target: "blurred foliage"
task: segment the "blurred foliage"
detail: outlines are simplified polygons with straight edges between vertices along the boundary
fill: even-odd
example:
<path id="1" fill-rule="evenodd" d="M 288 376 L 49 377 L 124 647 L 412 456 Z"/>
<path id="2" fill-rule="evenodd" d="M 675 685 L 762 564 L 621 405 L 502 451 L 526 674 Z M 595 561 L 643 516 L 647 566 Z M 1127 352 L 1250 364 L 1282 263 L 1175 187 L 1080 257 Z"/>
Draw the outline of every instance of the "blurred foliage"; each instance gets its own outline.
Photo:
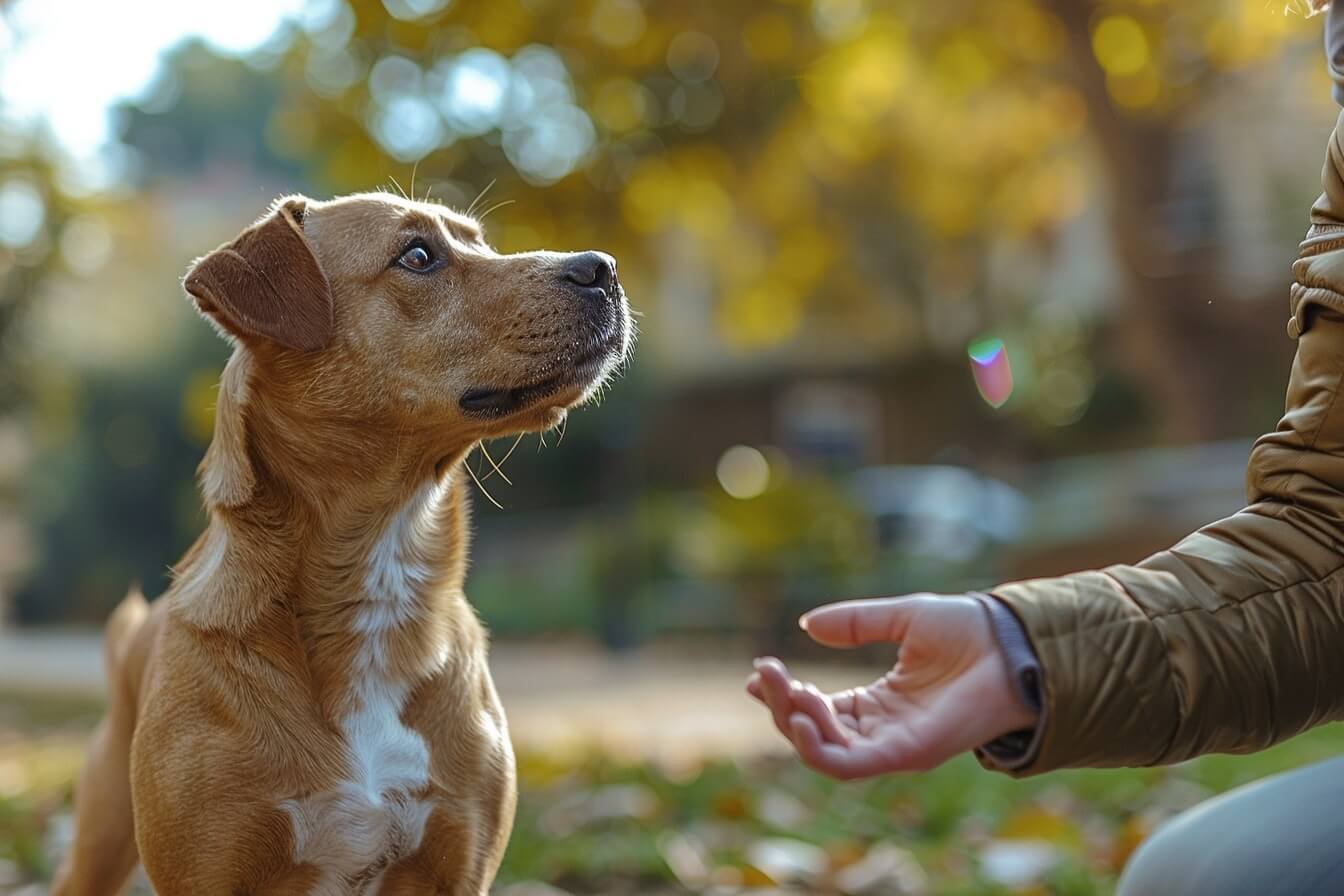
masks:
<path id="1" fill-rule="evenodd" d="M 797 631 L 791 620 L 814 600 L 819 588 L 845 588 L 873 570 L 878 556 L 873 524 L 838 489 L 834 479 L 813 474 L 798 475 L 780 463 L 763 492 L 746 499 L 730 498 L 717 485 L 690 492 L 653 491 L 588 520 L 571 555 L 541 564 L 537 570 L 497 569 L 472 576 L 471 601 L 498 636 L 533 637 L 544 634 L 595 632 L 609 648 L 629 648 L 650 638 L 695 636 L 711 631 L 722 641 L 747 638 L 762 650 L 780 650 Z M 518 595 L 533 595 L 532 601 L 520 601 Z"/>
<path id="2" fill-rule="evenodd" d="M 720 639 L 747 636 L 760 651 L 781 650 L 795 630 L 790 620 L 824 588 L 842 588 L 873 567 L 877 553 L 872 524 L 838 490 L 834 480 L 816 475 L 797 475 L 780 463 L 767 488 L 748 498 L 732 498 L 717 486 L 685 494 L 655 492 L 636 499 L 619 520 L 595 520 L 586 530 L 581 574 L 592 597 L 585 609 L 592 627 L 610 647 L 627 647 L 653 635 L 712 630 Z M 493 602 L 480 603 L 479 592 L 474 599 L 488 621 Z"/>
<path id="3" fill-rule="evenodd" d="M 110 605 L 124 595 L 130 582 L 145 583 L 155 594 L 167 573 L 165 558 L 180 557 L 206 522 L 193 478 L 201 447 L 200 432 L 191 430 L 194 416 L 184 410 L 183 382 L 164 378 L 158 369 L 124 368 L 83 383 L 47 383 L 42 390 L 45 402 L 62 399 L 78 403 L 77 412 L 68 416 L 73 432 L 40 432 L 43 461 L 26 483 L 30 522 L 46 562 L 38 564 L 15 603 L 17 612 L 27 621 L 101 623 Z M 199 362 L 199 354 L 223 354 L 204 332 L 196 344 L 198 355 L 177 360 L 174 367 Z M 213 406 L 213 377 L 203 404 L 207 415 Z M 63 557 L 81 557 L 79 564 L 58 562 Z M 186 400 L 203 400 L 188 389 Z"/>
<path id="4" fill-rule="evenodd" d="M 17 326 L 26 307 L 40 296 L 43 282 L 53 274 L 63 270 L 73 246 L 61 238 L 91 224 L 88 216 L 98 205 L 97 200 L 70 195 L 59 186 L 57 168 L 40 142 L 8 131 L 0 117 L 0 311 L 0 413 L 12 411 L 25 393 L 14 362 L 25 355 Z"/>
<path id="5" fill-rule="evenodd" d="M 1122 864 L 1141 839 L 1166 817 L 1216 793 L 1264 776 L 1337 755 L 1344 749 L 1344 729 L 1330 725 L 1252 757 L 1210 756 L 1169 769 L 1072 771 L 1022 782 L 981 772 L 968 755 L 928 774 L 847 785 L 829 781 L 788 760 L 716 761 L 671 767 L 625 762 L 596 755 L 558 756 L 532 753 L 519 756 L 520 801 L 518 819 L 495 892 L 505 896 L 557 896 L 557 890 L 535 889 L 539 882 L 577 896 L 778 892 L 829 896 L 1028 893 L 1079 896 L 1110 893 Z M 70 786 L 96 705 L 0 693 L 0 892 L 51 874 L 51 852 L 68 833 Z"/>

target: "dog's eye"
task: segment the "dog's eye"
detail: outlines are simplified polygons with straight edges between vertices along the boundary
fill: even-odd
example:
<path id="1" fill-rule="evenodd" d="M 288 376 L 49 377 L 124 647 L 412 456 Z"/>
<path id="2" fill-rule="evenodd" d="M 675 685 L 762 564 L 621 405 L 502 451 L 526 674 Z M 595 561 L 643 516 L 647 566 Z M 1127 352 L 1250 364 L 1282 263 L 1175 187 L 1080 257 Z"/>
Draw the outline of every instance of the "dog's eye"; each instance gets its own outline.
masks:
<path id="1" fill-rule="evenodd" d="M 425 272 L 434 266 L 435 260 L 428 248 L 420 244 L 415 244 L 406 250 L 398 259 L 397 263 L 404 268 L 416 272 Z"/>

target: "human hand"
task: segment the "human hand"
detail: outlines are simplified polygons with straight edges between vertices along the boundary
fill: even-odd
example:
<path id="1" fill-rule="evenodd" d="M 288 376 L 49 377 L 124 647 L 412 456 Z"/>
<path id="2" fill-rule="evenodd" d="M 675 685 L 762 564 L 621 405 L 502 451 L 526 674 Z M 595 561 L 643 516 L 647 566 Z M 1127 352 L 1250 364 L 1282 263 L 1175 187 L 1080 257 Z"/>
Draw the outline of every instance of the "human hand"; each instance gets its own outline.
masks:
<path id="1" fill-rule="evenodd" d="M 899 660 L 891 671 L 868 686 L 830 694 L 791 678 L 783 663 L 773 658 L 758 659 L 746 690 L 770 709 L 776 725 L 807 765 L 817 771 L 839 779 L 858 779 L 890 772 L 926 770 L 1011 732 L 1034 727 L 1039 717 L 1019 697 L 985 611 L 974 598 L 963 596 L 941 597 L 925 594 L 906 597 L 850 601 L 827 605 L 807 613 L 799 623 L 816 642 L 844 649 L 877 642 L 900 643 Z"/>

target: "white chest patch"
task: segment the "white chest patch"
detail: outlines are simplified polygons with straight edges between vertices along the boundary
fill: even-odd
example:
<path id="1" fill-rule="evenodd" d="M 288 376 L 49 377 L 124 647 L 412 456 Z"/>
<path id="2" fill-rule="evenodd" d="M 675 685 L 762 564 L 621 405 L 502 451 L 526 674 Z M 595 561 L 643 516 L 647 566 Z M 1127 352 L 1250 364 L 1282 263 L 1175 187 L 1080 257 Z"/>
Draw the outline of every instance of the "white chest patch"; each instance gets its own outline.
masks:
<path id="1" fill-rule="evenodd" d="M 366 597 L 353 624 L 362 641 L 352 671 L 354 709 L 341 723 L 348 767 L 347 777 L 330 790 L 283 802 L 281 806 L 290 816 L 295 837 L 294 862 L 321 868 L 322 878 L 312 891 L 313 896 L 342 896 L 377 893 L 385 869 L 418 850 L 432 805 L 418 796 L 428 781 L 429 755 L 424 739 L 400 720 L 410 686 L 388 674 L 387 633 L 412 621 L 417 611 L 417 596 L 431 574 L 420 546 L 432 535 L 434 512 L 446 486 L 430 485 L 418 492 L 389 525 L 371 553 L 365 577 Z"/>

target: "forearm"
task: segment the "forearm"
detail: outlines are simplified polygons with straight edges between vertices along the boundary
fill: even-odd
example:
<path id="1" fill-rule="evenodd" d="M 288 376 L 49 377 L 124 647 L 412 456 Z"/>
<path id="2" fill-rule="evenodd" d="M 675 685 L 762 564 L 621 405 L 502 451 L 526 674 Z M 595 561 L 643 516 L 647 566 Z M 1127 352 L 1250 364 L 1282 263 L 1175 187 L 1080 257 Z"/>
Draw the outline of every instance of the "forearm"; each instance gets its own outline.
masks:
<path id="1" fill-rule="evenodd" d="M 1340 553 L 1335 545 L 1302 537 L 1309 527 L 1267 508 L 1252 508 L 1204 530 L 1139 565 L 1008 586 L 994 591 L 1023 621 L 1042 668 L 1044 724 L 1036 754 L 1018 770 L 1028 774 L 1062 767 L 1166 764 L 1208 752 L 1245 752 L 1261 749 L 1319 723 L 1344 716 L 1344 608 L 1339 581 Z"/>
<path id="2" fill-rule="evenodd" d="M 1344 436 L 1344 403 L 1335 401 L 1344 382 L 1344 316 L 1332 309 L 1339 294 L 1322 278 L 1314 286 L 1294 288 L 1294 317 L 1300 340 L 1288 391 L 1287 411 L 1277 430 L 1257 441 L 1247 472 L 1251 506 L 1137 565 L 1004 586 L 992 592 L 1022 621 L 1040 664 L 1045 724 L 1037 754 L 1020 770 L 1027 774 L 1065 766 L 1149 765 L 1179 761 L 1209 751 L 1241 752 L 1260 749 L 1323 721 L 1344 718 Z"/>

